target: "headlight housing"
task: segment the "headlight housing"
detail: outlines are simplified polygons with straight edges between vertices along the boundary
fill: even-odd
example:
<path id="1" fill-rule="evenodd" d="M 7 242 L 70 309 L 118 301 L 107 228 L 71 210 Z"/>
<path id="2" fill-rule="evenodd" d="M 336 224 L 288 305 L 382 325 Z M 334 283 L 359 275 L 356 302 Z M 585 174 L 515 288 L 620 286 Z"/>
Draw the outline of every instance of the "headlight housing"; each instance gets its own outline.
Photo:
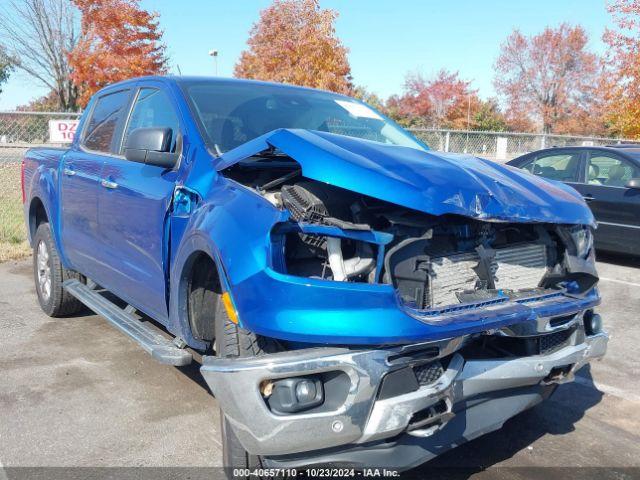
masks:
<path id="1" fill-rule="evenodd" d="M 391 234 L 369 230 L 351 230 L 329 225 L 289 222 L 285 222 L 276 225 L 272 231 L 271 238 L 273 246 L 272 255 L 272 266 L 277 271 L 297 276 L 336 281 L 351 281 L 369 283 L 378 283 L 383 265 L 385 246 L 394 238 Z"/>
<path id="2" fill-rule="evenodd" d="M 581 258 L 587 258 L 589 255 L 593 246 L 593 233 L 591 228 L 587 226 L 575 226 L 570 229 L 570 235 L 576 250 L 576 255 Z"/>

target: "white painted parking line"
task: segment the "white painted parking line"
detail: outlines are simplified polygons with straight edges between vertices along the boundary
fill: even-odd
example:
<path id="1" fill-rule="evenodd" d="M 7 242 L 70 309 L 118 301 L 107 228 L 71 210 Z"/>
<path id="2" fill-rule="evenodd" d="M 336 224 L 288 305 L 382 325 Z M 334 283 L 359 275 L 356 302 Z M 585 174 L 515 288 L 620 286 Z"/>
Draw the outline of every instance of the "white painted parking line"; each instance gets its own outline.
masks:
<path id="1" fill-rule="evenodd" d="M 640 396 L 616 387 L 600 383 L 594 380 L 585 378 L 577 375 L 575 377 L 575 382 L 583 386 L 593 388 L 603 393 L 617 397 L 628 401 L 640 403 Z"/>
<path id="2" fill-rule="evenodd" d="M 636 287 L 640 287 L 640 283 L 629 282 L 627 281 L 609 278 L 607 277 L 599 277 L 599 280 L 622 284 L 623 284 Z"/>

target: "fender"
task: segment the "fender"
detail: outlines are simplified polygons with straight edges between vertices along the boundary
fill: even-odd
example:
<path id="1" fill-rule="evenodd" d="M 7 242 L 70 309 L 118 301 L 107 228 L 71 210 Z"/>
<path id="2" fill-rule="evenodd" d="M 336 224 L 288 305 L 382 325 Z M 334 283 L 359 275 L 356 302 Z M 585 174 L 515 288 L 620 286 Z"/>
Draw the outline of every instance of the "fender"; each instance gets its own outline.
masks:
<path id="1" fill-rule="evenodd" d="M 224 288 L 230 292 L 233 298 L 234 285 L 267 268 L 270 257 L 270 233 L 273 226 L 287 217 L 286 213 L 277 209 L 254 191 L 221 176 L 216 176 L 210 185 L 206 196 L 192 213 L 185 227 L 177 225 L 179 218 L 172 217 L 172 228 L 181 239 L 175 242 L 172 234 L 172 245 L 179 244 L 176 251 L 172 253 L 169 304 L 170 318 L 168 327 L 174 334 L 179 335 L 193 348 L 204 348 L 207 344 L 192 337 L 186 307 L 186 288 L 184 276 L 184 270 L 194 252 L 203 252 L 211 257 L 216 264 Z M 239 311 L 241 324 L 243 315 Z M 237 242 L 240 237 L 243 241 Z"/>
<path id="2" fill-rule="evenodd" d="M 43 154 L 39 152 L 39 159 L 40 163 L 30 177 L 29 185 L 25 185 L 26 197 L 28 200 L 24 206 L 24 211 L 26 223 L 29 228 L 27 230 L 28 239 L 31 245 L 33 241 L 31 234 L 29 219 L 30 210 L 32 203 L 35 199 L 39 199 L 42 203 L 48 219 L 52 235 L 62 263 L 65 268 L 72 268 L 66 255 L 61 236 L 61 224 L 59 198 L 56 192 L 59 192 L 59 170 L 58 165 L 62 165 L 63 154 L 59 162 L 58 159 L 47 159 Z M 25 155 L 25 162 L 29 163 L 29 158 L 30 150 Z M 55 167 L 49 164 L 55 161 Z"/>

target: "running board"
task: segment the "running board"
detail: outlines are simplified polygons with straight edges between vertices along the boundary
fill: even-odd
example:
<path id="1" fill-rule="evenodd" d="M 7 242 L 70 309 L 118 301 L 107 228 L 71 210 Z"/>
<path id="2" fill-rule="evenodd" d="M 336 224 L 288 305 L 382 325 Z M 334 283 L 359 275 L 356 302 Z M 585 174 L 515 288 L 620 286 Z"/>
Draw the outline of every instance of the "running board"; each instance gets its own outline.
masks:
<path id="1" fill-rule="evenodd" d="M 155 359 L 162 363 L 177 366 L 182 366 L 190 364 L 193 356 L 187 350 L 179 348 L 169 339 L 156 332 L 154 327 L 147 325 L 134 316 L 131 312 L 122 309 L 88 286 L 75 279 L 71 279 L 63 282 L 63 287 L 71 294 L 90 309 L 103 317 L 113 325 L 137 342 L 147 352 Z"/>

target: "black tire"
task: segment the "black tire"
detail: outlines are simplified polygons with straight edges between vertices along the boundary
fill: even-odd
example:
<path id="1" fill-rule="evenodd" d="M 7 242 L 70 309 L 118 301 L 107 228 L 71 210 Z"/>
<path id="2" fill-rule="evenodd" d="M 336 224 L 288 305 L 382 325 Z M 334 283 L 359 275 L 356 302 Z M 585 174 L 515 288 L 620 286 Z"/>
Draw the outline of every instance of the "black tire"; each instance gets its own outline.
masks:
<path id="1" fill-rule="evenodd" d="M 216 355 L 222 357 L 249 357 L 262 355 L 266 353 L 273 353 L 282 350 L 276 341 L 255 334 L 239 327 L 230 320 L 223 305 L 223 301 L 217 301 L 215 324 Z M 226 476 L 230 479 L 242 479 L 250 477 L 233 475 L 234 469 L 253 469 L 262 467 L 261 458 L 246 451 L 238 439 L 221 409 L 220 411 L 222 444 L 223 448 L 223 464 Z"/>
<path id="2" fill-rule="evenodd" d="M 44 222 L 38 226 L 33 241 L 33 262 L 34 278 L 38 300 L 43 312 L 52 317 L 59 317 L 71 315 L 83 309 L 83 304 L 61 287 L 64 281 L 72 278 L 79 279 L 80 275 L 63 267 L 60 261 L 59 255 L 48 223 Z"/>

